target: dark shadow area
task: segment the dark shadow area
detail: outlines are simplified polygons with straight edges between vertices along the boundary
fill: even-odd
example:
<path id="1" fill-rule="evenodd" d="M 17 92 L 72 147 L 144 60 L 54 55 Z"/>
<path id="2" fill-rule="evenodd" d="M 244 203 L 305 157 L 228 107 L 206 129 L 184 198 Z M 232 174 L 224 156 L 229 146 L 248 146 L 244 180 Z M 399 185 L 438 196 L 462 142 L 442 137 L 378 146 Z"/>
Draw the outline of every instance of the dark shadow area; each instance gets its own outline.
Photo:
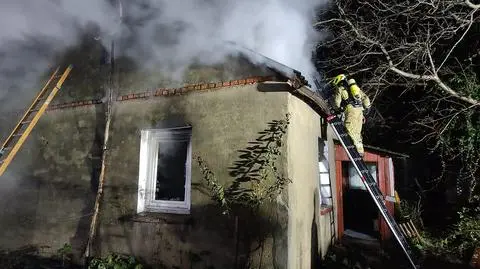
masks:
<path id="1" fill-rule="evenodd" d="M 61 255 L 50 257 L 41 257 L 38 255 L 42 248 L 38 246 L 29 245 L 18 249 L 14 251 L 0 251 L 0 267 L 4 269 L 41 269 L 45 268 L 52 269 L 66 269 L 64 268 L 73 269 L 80 269 L 84 267 L 70 263 L 68 255 Z"/>
<path id="2" fill-rule="evenodd" d="M 273 155 L 281 155 L 282 138 L 286 131 L 288 123 L 288 118 L 287 121 L 281 120 L 274 120 L 268 123 L 265 130 L 258 132 L 259 136 L 254 141 L 248 142 L 249 146 L 244 149 L 238 151 L 239 155 L 238 160 L 234 162 L 232 166 L 229 167 L 229 175 L 234 179 L 232 184 L 227 188 L 226 193 L 233 200 L 240 203 L 249 202 L 251 196 L 253 192 L 252 185 L 254 183 L 260 183 L 264 178 L 261 172 L 271 164 L 269 159 Z M 278 172 L 275 168 L 273 172 Z"/>
<path id="3" fill-rule="evenodd" d="M 26 245 L 14 251 L 8 251 L 0 250 L 0 267 L 3 269 L 86 269 L 88 265 L 80 265 L 72 260 L 72 255 L 67 251 L 60 249 L 54 254 L 48 257 L 40 255 L 45 247 L 34 245 Z M 98 261 L 91 261 L 95 266 L 91 268 L 124 268 L 126 269 L 131 268 L 140 263 L 144 269 L 152 269 L 152 267 L 146 265 L 142 260 L 135 257 L 118 254 L 115 254 L 105 258 L 99 265 Z"/>
<path id="4" fill-rule="evenodd" d="M 318 268 L 333 269 L 348 269 L 352 268 L 365 269 L 369 268 L 374 269 L 382 269 L 386 268 L 393 269 L 413 269 L 396 241 L 392 240 L 386 242 L 381 245 L 377 243 L 370 243 L 366 241 L 349 239 L 351 240 L 342 240 L 330 247 L 325 257 Z M 428 269 L 436 269 L 440 268 L 444 269 L 464 269 L 471 268 L 468 264 L 453 263 L 442 259 L 442 257 L 432 257 L 434 256 L 422 257 L 416 255 L 414 258 L 417 268 Z"/>
<path id="5" fill-rule="evenodd" d="M 304 87 L 296 90 L 287 84 L 286 84 L 280 89 L 279 84 L 282 84 L 283 82 L 271 82 L 267 83 L 258 83 L 257 90 L 261 92 L 288 92 L 290 93 L 304 102 L 309 106 L 317 113 L 322 117 L 326 117 L 330 114 L 329 111 L 330 111 L 328 101 L 324 100 L 322 96 L 318 93 Z M 287 82 L 287 78 L 279 77 L 278 80 Z"/>
<path id="6" fill-rule="evenodd" d="M 321 257 L 319 252 L 318 237 L 318 233 L 315 215 L 316 211 L 315 211 L 313 215 L 311 227 L 311 267 L 312 269 L 320 267 L 319 266 Z"/>
<path id="7" fill-rule="evenodd" d="M 192 206 L 190 215 L 184 215 L 153 213 L 125 216 L 120 219 L 123 225 L 135 226 L 137 230 L 142 230 L 144 238 L 156 238 L 152 243 L 138 244 L 133 249 L 132 254 L 154 262 L 150 265 L 156 268 L 249 268 L 253 254 L 257 263 L 265 259 L 270 258 L 269 253 L 276 251 L 270 246 L 265 244 L 265 238 L 272 237 L 279 224 L 271 216 L 256 214 L 249 214 L 247 218 L 239 217 L 237 223 L 234 216 L 223 215 L 219 207 L 215 205 L 207 205 L 203 206 Z M 264 264 L 272 264 L 272 261 L 263 261 Z M 174 260 L 172 266 L 166 265 Z"/>
<path id="8" fill-rule="evenodd" d="M 374 237 L 379 238 L 380 236 L 379 231 L 374 231 L 374 221 L 379 218 L 379 214 L 377 208 L 373 202 L 371 197 L 367 191 L 359 189 L 346 189 L 343 196 L 344 212 L 344 221 L 345 229 L 349 229 L 366 234 L 370 235 Z"/>
<path id="9" fill-rule="evenodd" d="M 2 182 L 0 188 L 0 220 L 0 230 L 2 231 L 0 248 L 5 249 L 14 249 L 19 246 L 31 242 L 35 235 L 35 228 L 37 225 L 39 211 L 37 205 L 39 198 L 39 189 L 41 184 L 38 182 L 38 178 L 27 173 L 23 174 L 16 172 L 14 177 L 10 177 L 7 170 L 7 175 L 1 178 Z M 10 171 L 19 169 L 11 164 Z"/>
<path id="10" fill-rule="evenodd" d="M 169 115 L 168 119 L 163 120 L 153 121 L 152 124 L 153 128 L 160 129 L 176 128 L 188 126 L 191 126 L 191 124 L 187 122 L 184 115 L 180 114 L 175 114 L 177 115 Z M 174 104 L 177 102 L 171 102 Z"/>
<path id="11" fill-rule="evenodd" d="M 282 138 L 285 133 L 289 123 L 288 114 L 284 120 L 274 120 L 266 124 L 267 128 L 257 133 L 260 135 L 253 141 L 249 142 L 247 147 L 238 151 L 240 157 L 228 168 L 229 174 L 234 180 L 222 180 L 221 182 L 232 182 L 223 192 L 213 187 L 213 193 L 211 184 L 219 186 L 215 179 L 209 178 L 214 174 L 209 169 L 207 164 L 200 158 L 198 159 L 199 165 L 206 178 L 207 186 L 203 184 L 194 185 L 194 189 L 204 193 L 208 193 L 217 202 L 217 206 L 212 207 L 212 216 L 204 220 L 206 225 L 212 225 L 209 230 L 219 232 L 222 228 L 214 226 L 225 223 L 230 238 L 233 234 L 233 245 L 235 252 L 235 264 L 230 268 L 248 268 L 253 265 L 275 265 L 278 261 L 280 253 L 286 253 L 287 247 L 281 243 L 271 244 L 270 238 L 275 242 L 282 242 L 286 223 L 281 223 L 285 219 L 283 215 L 288 213 L 283 211 L 278 204 L 273 201 L 280 193 L 289 180 L 283 176 L 283 169 L 276 166 L 279 157 L 282 153 L 283 142 Z"/>
<path id="12" fill-rule="evenodd" d="M 87 156 L 85 156 L 85 164 L 89 171 L 90 177 L 90 193 L 84 195 L 84 206 L 81 212 L 83 216 L 88 216 L 80 219 L 77 225 L 75 235 L 71 238 L 70 243 L 73 249 L 79 250 L 81 254 L 85 250 L 89 234 L 89 230 L 99 183 L 99 177 L 101 172 L 102 160 L 102 151 L 104 139 L 105 123 L 105 104 L 99 104 L 95 106 L 95 131 L 94 139 Z M 78 133 L 84 133 L 82 126 L 77 125 Z"/>
<path id="13" fill-rule="evenodd" d="M 63 72 L 64 68 L 72 63 L 73 69 L 55 98 L 53 103 L 62 103 L 82 100 L 99 99 L 103 98 L 105 93 L 105 88 L 108 84 L 110 71 L 111 67 L 107 59 L 106 49 L 100 41 L 95 39 L 95 34 L 87 30 L 79 35 L 80 42 L 74 46 L 69 48 L 57 56 L 56 65 L 60 66 L 60 72 Z"/>
<path id="14" fill-rule="evenodd" d="M 285 82 L 288 80 L 284 79 L 286 81 L 276 82 L 278 81 L 272 82 L 267 82 L 269 83 L 261 82 L 263 83 L 258 83 L 257 88 L 258 91 L 263 92 L 293 92 L 293 88 L 292 88 Z"/>

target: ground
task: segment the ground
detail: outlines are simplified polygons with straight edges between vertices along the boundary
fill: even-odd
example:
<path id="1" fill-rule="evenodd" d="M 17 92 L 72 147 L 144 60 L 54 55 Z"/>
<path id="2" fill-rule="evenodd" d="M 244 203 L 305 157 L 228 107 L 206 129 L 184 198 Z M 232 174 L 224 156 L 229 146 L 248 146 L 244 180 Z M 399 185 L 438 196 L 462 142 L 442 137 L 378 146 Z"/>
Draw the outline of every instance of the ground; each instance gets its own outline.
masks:
<path id="1" fill-rule="evenodd" d="M 346 242 L 342 244 L 338 243 L 332 247 L 319 268 L 324 269 L 382 269 L 386 268 L 393 269 L 405 269 L 412 268 L 406 261 L 404 255 L 396 246 L 392 245 L 388 246 L 383 249 L 378 248 L 378 246 L 372 245 L 364 242 L 358 244 L 356 243 Z M 438 257 L 430 256 L 421 256 L 418 260 L 417 264 L 420 266 L 416 268 L 429 269 L 436 269 L 440 268 L 445 269 L 454 269 L 471 268 L 467 265 L 454 263 L 442 260 Z"/>

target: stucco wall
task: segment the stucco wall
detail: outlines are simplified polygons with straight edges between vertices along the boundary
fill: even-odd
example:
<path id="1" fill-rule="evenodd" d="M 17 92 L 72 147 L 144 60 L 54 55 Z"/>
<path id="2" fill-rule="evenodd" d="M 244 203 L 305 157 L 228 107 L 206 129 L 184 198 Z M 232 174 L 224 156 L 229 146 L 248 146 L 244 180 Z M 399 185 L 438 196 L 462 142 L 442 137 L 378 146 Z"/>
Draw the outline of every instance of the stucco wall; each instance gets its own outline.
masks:
<path id="1" fill-rule="evenodd" d="M 98 235 L 95 245 L 96 254 L 104 255 L 110 252 L 121 252 L 140 256 L 148 262 L 183 268 L 191 266 L 222 268 L 232 268 L 235 259 L 234 220 L 224 218 L 206 191 L 198 164 L 192 161 L 192 214 L 186 216 L 159 214 L 143 218 L 136 217 L 140 130 L 170 123 L 176 124 L 187 123 L 193 126 L 193 154 L 204 158 L 219 180 L 227 186 L 232 180 L 228 168 L 239 159 L 239 150 L 244 149 L 257 138 L 272 120 L 281 120 L 288 111 L 291 116 L 286 145 L 280 166 L 294 182 L 288 186 L 288 195 L 279 196 L 275 204 L 262 212 L 266 218 L 253 222 L 254 227 L 273 226 L 273 234 L 269 233 L 262 247 L 250 254 L 254 265 L 262 264 L 262 268 L 288 268 L 310 268 L 312 253 L 320 250 L 324 254 L 330 242 L 329 221 L 325 216 L 319 216 L 317 138 L 321 136 L 319 116 L 304 103 L 286 92 L 259 92 L 256 84 L 212 91 L 196 92 L 186 95 L 117 102 L 114 106 L 108 153 L 104 196 L 102 202 Z M 100 147 L 103 140 L 104 116 L 103 104 L 72 109 L 49 111 L 42 118 L 4 177 L 14 179 L 0 184 L 2 208 L 0 226 L 5 233 L 0 239 L 3 248 L 13 249 L 29 244 L 44 245 L 46 254 L 52 254 L 65 243 L 73 244 L 75 255 L 80 255 L 86 242 L 95 195 L 99 165 Z M 320 243 L 312 244 L 314 232 L 315 229 Z M 333 182 L 335 178 L 333 165 L 330 169 Z M 333 143 L 328 156 L 333 159 Z"/>
<path id="2" fill-rule="evenodd" d="M 103 132 L 103 109 L 101 105 L 96 106 L 77 108 L 72 110 L 52 111 L 45 113 L 1 179 L 0 190 L 0 229 L 3 233 L 0 237 L 0 245 L 2 249 L 14 249 L 28 245 L 41 246 L 41 254 L 49 255 L 55 253 L 63 244 L 67 243 L 73 246 L 75 254 L 79 254 L 86 242 L 91 214 L 95 197 L 95 189 L 92 180 L 96 165 L 95 156 L 99 155 L 97 140 Z"/>
<path id="3" fill-rule="evenodd" d="M 318 138 L 321 137 L 320 116 L 316 113 L 306 104 L 294 96 L 289 96 L 289 100 L 288 104 L 289 110 L 292 115 L 292 122 L 288 132 L 288 174 L 294 183 L 289 186 L 288 194 L 289 200 L 289 223 L 288 235 L 289 239 L 288 268 L 294 269 L 311 268 L 312 253 L 318 250 L 311 248 L 316 245 L 316 238 L 312 238 L 312 236 L 318 228 L 315 212 L 318 212 L 318 188 L 319 184 L 318 177 L 318 147 L 317 149 Z"/>
<path id="4" fill-rule="evenodd" d="M 270 121 L 282 119 L 287 112 L 287 99 L 289 95 L 285 92 L 269 93 L 258 92 L 255 85 L 249 85 L 208 92 L 197 92 L 182 96 L 127 101 L 115 104 L 111 132 L 111 141 L 108 147 L 107 174 L 105 181 L 105 194 L 103 199 L 98 240 L 95 242 L 97 254 L 105 254 L 111 251 L 129 253 L 140 256 L 152 263 L 189 268 L 193 264 L 199 268 L 210 266 L 217 268 L 232 268 L 235 260 L 235 248 L 232 220 L 225 219 L 204 188 L 202 176 L 196 161 L 192 160 L 192 205 L 191 214 L 185 216 L 160 214 L 142 218 L 136 217 L 139 156 L 140 144 L 140 130 L 144 128 L 154 128 L 168 120 L 176 124 L 187 123 L 192 125 L 192 154 L 203 157 L 220 182 L 227 186 L 233 181 L 228 169 L 239 157 L 239 150 L 244 149 L 260 135 Z M 263 268 L 273 268 L 275 263 L 280 269 L 286 264 L 287 239 L 282 232 L 287 230 L 287 211 L 281 206 L 274 206 L 269 222 L 276 226 L 274 236 L 268 236 L 261 255 Z M 286 168 L 286 160 L 282 159 L 280 168 Z"/>

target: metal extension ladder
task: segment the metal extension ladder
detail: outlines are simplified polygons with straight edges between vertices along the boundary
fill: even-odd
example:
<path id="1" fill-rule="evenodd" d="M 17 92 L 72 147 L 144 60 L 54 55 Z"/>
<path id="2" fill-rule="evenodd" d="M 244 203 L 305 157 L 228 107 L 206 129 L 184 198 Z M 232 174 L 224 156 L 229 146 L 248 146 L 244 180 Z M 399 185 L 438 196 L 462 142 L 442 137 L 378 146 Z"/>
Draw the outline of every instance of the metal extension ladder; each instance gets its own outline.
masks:
<path id="1" fill-rule="evenodd" d="M 5 140 L 0 149 L 0 177 L 4 173 L 10 163 L 18 152 L 40 118 L 44 113 L 50 103 L 57 93 L 68 76 L 72 68 L 70 64 L 65 70 L 62 75 L 57 75 L 60 68 L 58 67 L 51 76 L 35 99 L 6 140 Z"/>
<path id="2" fill-rule="evenodd" d="M 400 229 L 393 217 L 390 215 L 384 202 L 383 196 L 374 179 L 371 175 L 365 163 L 356 148 L 341 119 L 334 115 L 327 116 L 327 121 L 330 125 L 339 139 L 348 156 L 361 178 L 373 200 L 386 222 L 392 232 L 399 243 L 402 249 L 405 253 L 411 265 L 415 268 L 417 267 L 413 260 L 413 253 L 409 246 L 409 244 Z"/>

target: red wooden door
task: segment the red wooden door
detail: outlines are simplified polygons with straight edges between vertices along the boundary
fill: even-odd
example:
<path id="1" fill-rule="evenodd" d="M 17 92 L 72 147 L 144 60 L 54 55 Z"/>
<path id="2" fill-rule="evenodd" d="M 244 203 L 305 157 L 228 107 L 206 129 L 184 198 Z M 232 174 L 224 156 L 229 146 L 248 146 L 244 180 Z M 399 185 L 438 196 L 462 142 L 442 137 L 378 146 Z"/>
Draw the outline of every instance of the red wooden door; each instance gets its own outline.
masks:
<path id="1" fill-rule="evenodd" d="M 343 171 L 343 167 L 342 162 L 349 161 L 348 157 L 344 149 L 340 145 L 336 145 L 335 150 L 336 180 L 337 217 L 338 221 L 337 225 L 338 231 L 338 236 L 341 238 L 344 232 L 344 208 L 343 201 L 344 203 L 343 194 L 345 185 L 348 180 L 346 171 Z M 377 179 L 379 188 L 385 198 L 388 195 L 394 196 L 390 194 L 392 185 L 394 183 L 392 166 L 387 157 L 381 156 L 377 154 L 366 151 L 364 158 L 365 162 L 374 163 L 377 165 Z M 391 237 L 391 233 L 386 223 L 380 213 L 378 213 L 377 224 L 379 228 L 380 238 L 382 241 Z M 392 202 L 386 201 L 387 210 L 393 215 L 394 211 L 394 203 Z"/>

